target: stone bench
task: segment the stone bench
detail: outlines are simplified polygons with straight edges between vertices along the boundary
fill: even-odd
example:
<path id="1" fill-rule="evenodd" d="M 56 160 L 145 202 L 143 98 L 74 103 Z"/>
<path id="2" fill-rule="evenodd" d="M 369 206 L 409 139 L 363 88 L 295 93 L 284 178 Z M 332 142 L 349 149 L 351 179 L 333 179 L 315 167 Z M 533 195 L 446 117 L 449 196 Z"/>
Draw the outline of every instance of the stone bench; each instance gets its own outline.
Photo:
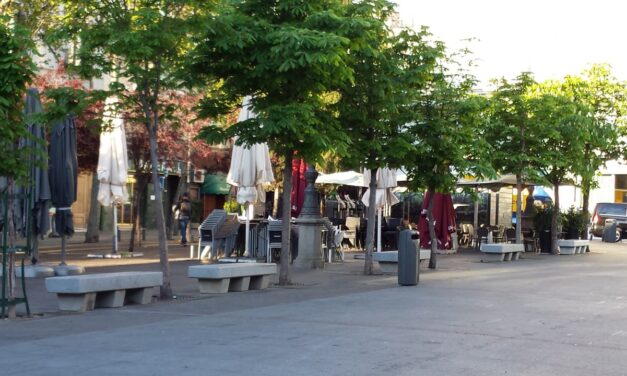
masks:
<path id="1" fill-rule="evenodd" d="M 383 252 L 377 252 L 373 253 L 373 260 L 378 262 L 381 273 L 398 273 L 398 251 L 385 251 Z M 420 249 L 420 261 L 429 260 L 431 251 L 427 249 Z"/>
<path id="2" fill-rule="evenodd" d="M 572 239 L 570 240 L 558 240 L 558 244 L 561 255 L 566 255 L 581 254 L 585 253 L 587 248 L 589 245 L 589 240 L 578 240 Z"/>
<path id="3" fill-rule="evenodd" d="M 524 252 L 524 244 L 502 243 L 492 243 L 488 244 L 481 244 L 480 250 L 483 253 L 482 262 L 491 262 L 514 261 L 519 259 L 520 254 Z"/>
<path id="4" fill-rule="evenodd" d="M 198 279 L 199 285 L 200 293 L 204 294 L 217 293 L 225 293 L 229 291 L 235 291 L 258 290 L 267 288 L 269 283 L 270 276 L 277 273 L 277 265 L 273 263 L 217 263 L 219 264 L 200 265 L 196 265 L 188 267 L 188 277 Z"/>
<path id="5" fill-rule="evenodd" d="M 96 307 L 120 307 L 128 303 L 141 304 L 147 304 L 151 302 L 154 288 L 163 285 L 163 277 L 162 272 L 117 272 L 115 273 L 106 273 L 53 277 L 46 278 L 45 283 L 48 292 L 56 293 L 58 297 L 60 310 L 81 312 L 92 310 Z"/>

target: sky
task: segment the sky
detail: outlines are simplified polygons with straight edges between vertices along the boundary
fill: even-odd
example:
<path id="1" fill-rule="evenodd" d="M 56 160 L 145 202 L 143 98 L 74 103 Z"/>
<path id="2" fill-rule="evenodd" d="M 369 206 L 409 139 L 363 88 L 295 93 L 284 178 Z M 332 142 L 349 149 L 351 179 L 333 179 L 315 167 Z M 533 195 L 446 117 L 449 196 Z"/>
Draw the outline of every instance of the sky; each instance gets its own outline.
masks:
<path id="1" fill-rule="evenodd" d="M 397 10 L 404 24 L 416 28 L 426 25 L 437 39 L 444 41 L 446 45 L 456 49 L 465 45 L 471 47 L 477 66 L 473 72 L 479 80 L 481 89 L 489 89 L 489 79 L 500 77 L 513 78 L 523 71 L 533 71 L 536 80 L 559 79 L 569 74 L 578 74 L 592 63 L 610 63 L 613 73 L 618 79 L 627 81 L 627 1 L 619 0 L 447 0 L 391 0 L 398 4 Z M 461 41 L 469 38 L 478 38 L 469 44 Z"/>

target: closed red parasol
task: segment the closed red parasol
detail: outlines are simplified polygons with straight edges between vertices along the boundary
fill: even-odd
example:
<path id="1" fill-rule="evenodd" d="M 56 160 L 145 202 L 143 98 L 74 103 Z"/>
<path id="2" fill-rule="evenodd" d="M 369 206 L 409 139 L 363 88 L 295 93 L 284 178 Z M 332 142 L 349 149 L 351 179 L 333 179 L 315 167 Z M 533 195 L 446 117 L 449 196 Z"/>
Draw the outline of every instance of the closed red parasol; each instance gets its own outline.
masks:
<path id="1" fill-rule="evenodd" d="M 451 195 L 438 193 L 436 192 L 433 199 L 432 213 L 435 224 L 435 231 L 438 244 L 438 249 L 446 250 L 452 248 L 452 239 L 451 235 L 456 231 L 455 212 Z M 427 216 L 427 212 L 429 197 L 429 191 L 424 195 L 421 214 L 418 224 L 418 230 L 420 234 L 420 242 L 421 248 L 430 249 L 430 240 Z"/>

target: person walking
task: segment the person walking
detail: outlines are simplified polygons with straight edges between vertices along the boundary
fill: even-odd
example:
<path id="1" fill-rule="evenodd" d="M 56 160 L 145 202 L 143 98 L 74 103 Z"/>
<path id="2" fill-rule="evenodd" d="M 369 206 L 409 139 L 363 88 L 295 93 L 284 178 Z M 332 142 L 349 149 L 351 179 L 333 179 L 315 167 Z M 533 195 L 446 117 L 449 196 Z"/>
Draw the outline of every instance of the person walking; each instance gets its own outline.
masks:
<path id="1" fill-rule="evenodd" d="M 178 201 L 175 207 L 175 215 L 179 222 L 181 237 L 180 245 L 187 245 L 187 228 L 189 224 L 191 217 L 191 203 L 189 198 L 189 194 L 186 192 L 180 196 Z"/>

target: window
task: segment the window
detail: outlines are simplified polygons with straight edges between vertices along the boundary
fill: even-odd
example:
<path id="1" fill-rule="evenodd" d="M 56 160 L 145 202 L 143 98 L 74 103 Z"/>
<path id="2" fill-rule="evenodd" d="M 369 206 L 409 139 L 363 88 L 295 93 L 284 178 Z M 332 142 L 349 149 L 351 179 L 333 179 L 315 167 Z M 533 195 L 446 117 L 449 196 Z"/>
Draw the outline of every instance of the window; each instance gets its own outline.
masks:
<path id="1" fill-rule="evenodd" d="M 619 203 L 626 202 L 627 202 L 627 175 L 615 175 L 615 197 L 614 201 Z"/>

